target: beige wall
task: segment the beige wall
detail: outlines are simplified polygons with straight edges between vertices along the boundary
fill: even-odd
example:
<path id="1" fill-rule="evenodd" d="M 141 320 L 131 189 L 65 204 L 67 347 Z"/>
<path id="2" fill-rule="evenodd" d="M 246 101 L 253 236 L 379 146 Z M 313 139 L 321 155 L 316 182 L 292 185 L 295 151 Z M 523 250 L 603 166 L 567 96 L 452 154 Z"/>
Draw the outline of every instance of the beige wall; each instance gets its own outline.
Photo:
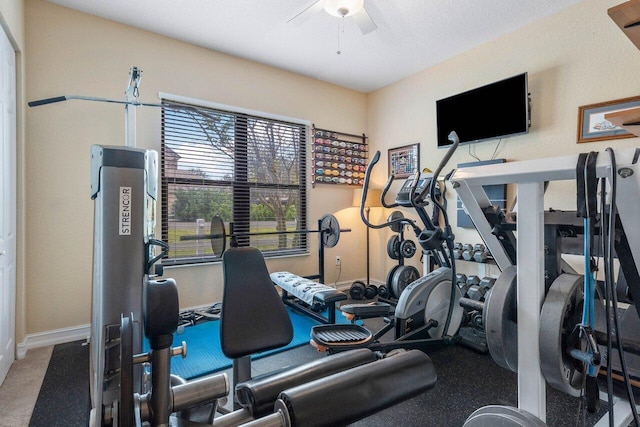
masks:
<path id="1" fill-rule="evenodd" d="M 309 120 L 321 127 L 354 133 L 367 132 L 373 149 L 381 149 L 384 158 L 374 173 L 374 183 L 381 187 L 386 180 L 386 149 L 415 142 L 421 142 L 421 166 L 434 169 L 445 151 L 435 149 L 435 100 L 525 71 L 529 72 L 529 84 L 532 100 L 532 127 L 529 134 L 503 140 L 496 155 L 511 160 L 551 156 L 639 144 L 637 139 L 576 145 L 577 106 L 640 94 L 640 53 L 608 17 L 605 11 L 622 0 L 586 0 L 557 14 L 378 91 L 366 95 L 204 49 L 69 10 L 38 0 L 26 1 L 26 29 L 28 100 L 68 94 L 122 98 L 131 64 L 143 69 L 141 99 L 152 102 L 159 91 Z M 118 106 L 72 101 L 27 110 L 25 231 L 26 309 L 18 312 L 26 321 L 26 335 L 89 323 L 90 308 L 92 227 L 93 204 L 89 198 L 89 145 L 123 143 L 123 110 Z M 342 282 L 364 277 L 364 229 L 351 205 L 351 190 L 333 187 L 311 189 L 311 221 L 330 211 L 353 233 L 344 234 L 338 246 L 327 253 L 327 282 L 337 280 L 333 261 L 335 254 L 343 257 Z M 168 269 L 166 275 L 178 279 L 182 306 L 211 303 L 220 299 L 220 268 L 215 265 Z M 138 113 L 138 147 L 160 149 L 159 111 L 141 108 Z M 383 280 L 393 264 L 384 253 L 390 232 L 372 230 L 372 279 Z M 316 260 L 314 251 L 310 257 L 277 259 L 269 264 L 272 270 L 287 269 L 302 275 L 314 273 Z M 546 203 L 556 208 L 572 209 L 573 188 L 569 185 L 552 185 Z M 493 156 L 496 141 L 461 148 L 450 164 L 473 160 L 468 150 L 484 160 Z M 456 230 L 459 241 L 473 243 L 479 239 L 472 231 Z M 372 221 L 379 222 L 388 214 L 382 208 L 371 211 Z"/>
<path id="2" fill-rule="evenodd" d="M 446 151 L 436 149 L 435 104 L 436 100 L 523 72 L 528 72 L 532 111 L 532 126 L 528 134 L 503 140 L 498 149 L 496 157 L 514 160 L 549 157 L 589 151 L 602 151 L 608 146 L 619 148 L 639 145 L 637 138 L 576 145 L 577 113 L 579 106 L 610 100 L 640 95 L 640 53 L 608 16 L 607 9 L 622 2 L 618 0 L 585 0 L 550 17 L 370 94 L 368 101 L 368 130 L 373 147 L 382 151 L 384 159 L 388 148 L 416 142 L 421 142 L 421 166 L 434 170 Z M 545 200 L 546 205 L 559 209 L 575 209 L 575 188 L 569 184 L 551 184 Z M 460 162 L 474 161 L 468 150 L 483 160 L 491 159 L 498 141 L 489 141 L 459 148 L 452 158 L 447 171 Z M 475 231 L 455 228 L 456 240 L 465 243 L 476 243 L 480 240 Z M 375 263 L 373 277 L 383 277 L 392 262 Z M 450 186 L 449 214 L 455 226 L 455 193 Z M 382 186 L 386 180 L 386 170 L 383 164 L 376 172 L 374 181 Z M 384 259 L 384 235 L 373 258 Z M 461 263 L 461 267 L 477 275 L 477 265 Z"/>
<path id="3" fill-rule="evenodd" d="M 239 107 L 308 120 L 320 127 L 359 134 L 366 130 L 366 95 L 280 70 L 229 56 L 67 9 L 44 1 L 30 0 L 26 3 L 27 22 L 26 31 L 29 50 L 27 65 L 29 81 L 27 99 L 32 100 L 62 95 L 78 95 L 122 99 L 126 88 L 130 66 L 135 65 L 143 70 L 140 92 L 142 101 L 158 102 L 157 95 L 160 91 Z M 31 334 L 90 323 L 91 297 L 93 204 L 90 199 L 89 152 L 91 144 L 122 145 L 124 136 L 124 109 L 119 105 L 69 101 L 62 103 L 28 109 L 26 237 L 27 284 L 26 333 Z M 212 303 L 221 300 L 221 278 L 219 265 L 167 268 L 165 276 L 177 279 L 182 307 Z M 326 186 L 310 189 L 310 223 L 326 213 L 335 213 L 345 227 L 358 226 L 350 209 L 340 212 L 351 205 L 352 189 Z M 160 150 L 160 110 L 148 108 L 137 111 L 137 147 Z M 311 256 L 288 258 L 270 263 L 270 269 L 287 269 L 302 275 L 313 274 L 317 270 L 316 239 L 311 240 Z M 328 251 L 327 259 L 360 251 L 359 233 L 343 234 L 338 247 Z M 343 277 L 362 277 L 364 272 L 362 263 L 345 263 Z M 327 272 L 327 281 L 335 281 L 334 264 Z"/>

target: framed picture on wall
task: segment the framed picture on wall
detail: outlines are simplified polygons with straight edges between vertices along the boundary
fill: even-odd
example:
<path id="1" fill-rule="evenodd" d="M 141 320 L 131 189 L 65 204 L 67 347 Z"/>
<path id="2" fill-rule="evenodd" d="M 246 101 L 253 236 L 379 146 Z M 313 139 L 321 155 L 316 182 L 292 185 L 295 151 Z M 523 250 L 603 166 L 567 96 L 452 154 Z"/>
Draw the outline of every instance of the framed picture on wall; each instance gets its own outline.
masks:
<path id="1" fill-rule="evenodd" d="M 614 139 L 631 138 L 636 136 L 605 119 L 605 114 L 627 110 L 640 107 L 640 96 L 636 96 L 594 104 L 579 107 L 578 118 L 578 122 L 577 143 L 582 143 Z"/>
<path id="2" fill-rule="evenodd" d="M 408 145 L 402 147 L 392 148 L 388 150 L 388 155 L 389 175 L 393 175 L 397 178 L 405 178 L 414 174 L 420 170 L 419 163 L 419 143 Z"/>

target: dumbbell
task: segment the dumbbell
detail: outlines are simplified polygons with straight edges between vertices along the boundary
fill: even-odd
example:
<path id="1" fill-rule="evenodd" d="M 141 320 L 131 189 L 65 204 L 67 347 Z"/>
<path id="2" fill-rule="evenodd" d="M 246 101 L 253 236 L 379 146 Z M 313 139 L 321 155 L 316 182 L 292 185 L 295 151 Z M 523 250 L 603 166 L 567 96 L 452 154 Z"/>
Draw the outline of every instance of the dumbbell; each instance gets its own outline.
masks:
<path id="1" fill-rule="evenodd" d="M 460 289 L 463 289 L 464 285 L 465 285 L 467 280 L 467 276 L 465 274 L 461 273 L 457 273 L 456 276 L 456 283 Z"/>
<path id="2" fill-rule="evenodd" d="M 476 301 L 483 301 L 486 293 L 487 289 L 482 287 L 479 285 L 474 285 L 470 286 L 467 292 L 469 298 Z"/>
<path id="3" fill-rule="evenodd" d="M 475 244 L 473 250 L 473 260 L 476 262 L 482 263 L 486 262 L 488 257 L 488 253 L 485 248 L 486 247 L 482 244 Z"/>
<path id="4" fill-rule="evenodd" d="M 484 329 L 483 318 L 485 304 L 484 300 L 495 282 L 495 279 L 490 277 L 484 277 L 480 279 L 476 276 L 471 276 L 471 280 L 466 280 L 470 284 L 467 295 L 459 299 L 459 305 L 464 308 L 469 315 L 468 319 L 473 326 L 480 329 Z"/>
<path id="5" fill-rule="evenodd" d="M 462 285 L 459 284 L 460 289 L 463 296 L 468 296 L 468 292 L 471 287 L 479 285 L 480 281 L 480 279 L 478 276 L 474 275 L 466 277 L 467 276 L 461 275 L 466 278 Z"/>
<path id="6" fill-rule="evenodd" d="M 463 249 L 462 243 L 456 242 L 458 243 L 454 243 L 453 250 L 453 257 L 456 259 L 462 259 L 462 254 L 463 252 L 462 247 Z"/>
<path id="7" fill-rule="evenodd" d="M 473 261 L 474 251 L 474 246 L 471 244 L 467 243 L 463 245 L 462 250 L 462 258 L 467 261 Z"/>
<path id="8" fill-rule="evenodd" d="M 320 313 L 326 310 L 327 307 L 326 304 L 315 302 L 314 302 L 311 307 L 311 310 L 317 313 Z"/>
<path id="9" fill-rule="evenodd" d="M 366 287 L 363 281 L 354 281 L 351 286 L 349 292 L 350 298 L 356 300 L 360 300 L 364 298 L 365 297 L 365 293 Z"/>
<path id="10" fill-rule="evenodd" d="M 385 298 L 383 299 L 389 298 L 389 292 L 387 287 L 385 286 L 387 285 L 382 285 L 378 287 L 378 296 L 381 298 Z"/>
<path id="11" fill-rule="evenodd" d="M 374 285 L 369 285 L 365 287 L 364 295 L 366 299 L 371 299 L 375 298 L 378 294 L 378 288 Z"/>
<path id="12" fill-rule="evenodd" d="M 479 283 L 481 287 L 483 287 L 487 289 L 487 291 L 492 288 L 496 280 L 495 278 L 485 276 L 481 279 L 480 283 Z"/>
<path id="13" fill-rule="evenodd" d="M 469 298 L 478 301 L 484 301 L 485 297 L 488 292 L 492 287 L 495 281 L 494 278 L 487 277 L 483 277 L 478 283 L 473 285 L 469 287 L 468 291 L 467 291 Z"/>

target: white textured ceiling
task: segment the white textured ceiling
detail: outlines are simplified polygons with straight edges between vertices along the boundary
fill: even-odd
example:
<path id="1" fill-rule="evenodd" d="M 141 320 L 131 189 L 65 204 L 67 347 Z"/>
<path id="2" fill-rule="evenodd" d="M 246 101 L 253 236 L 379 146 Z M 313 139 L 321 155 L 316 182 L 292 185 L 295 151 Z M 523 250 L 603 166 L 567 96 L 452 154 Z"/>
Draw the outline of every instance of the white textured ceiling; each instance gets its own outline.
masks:
<path id="1" fill-rule="evenodd" d="M 339 19 L 321 10 L 303 23 L 287 22 L 317 0 L 48 0 L 57 4 L 201 46 L 364 92 L 373 91 L 556 12 L 582 0 L 365 0 L 365 8 L 379 28 L 364 36 L 350 17 L 344 18 L 343 31 L 339 32 Z M 338 56 L 338 35 L 342 54 Z"/>

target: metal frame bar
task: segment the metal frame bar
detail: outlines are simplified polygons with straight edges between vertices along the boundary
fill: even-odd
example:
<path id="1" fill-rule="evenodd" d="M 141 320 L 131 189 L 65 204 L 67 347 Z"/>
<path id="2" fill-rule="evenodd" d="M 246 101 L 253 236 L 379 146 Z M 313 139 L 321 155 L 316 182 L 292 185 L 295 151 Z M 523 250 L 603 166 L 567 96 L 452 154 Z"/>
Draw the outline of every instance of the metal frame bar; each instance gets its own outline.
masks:
<path id="1" fill-rule="evenodd" d="M 543 251 L 544 231 L 543 204 L 544 182 L 555 180 L 574 180 L 578 154 L 559 157 L 464 168 L 456 170 L 450 179 L 480 235 L 494 257 L 499 268 L 503 270 L 511 264 L 496 236 L 491 233 L 491 228 L 482 211 L 490 202 L 483 189 L 482 185 L 505 184 L 518 184 L 518 213 L 517 265 L 518 271 L 518 406 L 544 421 L 546 417 L 545 383 L 540 368 L 538 343 L 540 308 L 544 294 L 544 255 Z M 630 249 L 636 265 L 640 265 L 640 167 L 638 163 L 640 147 L 615 151 L 618 179 L 618 195 L 617 206 L 621 221 L 629 234 Z M 609 177 L 611 167 L 608 155 L 600 155 L 597 161 L 595 174 L 599 177 Z"/>

